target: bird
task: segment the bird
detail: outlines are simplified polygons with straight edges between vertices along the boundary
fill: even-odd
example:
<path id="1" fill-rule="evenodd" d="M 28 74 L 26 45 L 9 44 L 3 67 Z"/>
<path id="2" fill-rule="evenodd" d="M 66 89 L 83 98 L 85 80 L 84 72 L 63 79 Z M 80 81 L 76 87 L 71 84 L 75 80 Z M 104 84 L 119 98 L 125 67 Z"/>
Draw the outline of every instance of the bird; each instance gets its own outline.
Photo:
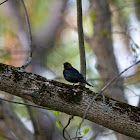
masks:
<path id="1" fill-rule="evenodd" d="M 87 84 L 89 86 L 94 87 L 88 83 L 84 78 L 82 75 L 83 74 L 80 74 L 78 70 L 77 70 L 73 67 L 72 66 L 69 62 L 66 62 L 62 65 L 64 65 L 63 75 L 65 79 L 69 82 L 74 83 L 78 83 L 78 82 Z"/>

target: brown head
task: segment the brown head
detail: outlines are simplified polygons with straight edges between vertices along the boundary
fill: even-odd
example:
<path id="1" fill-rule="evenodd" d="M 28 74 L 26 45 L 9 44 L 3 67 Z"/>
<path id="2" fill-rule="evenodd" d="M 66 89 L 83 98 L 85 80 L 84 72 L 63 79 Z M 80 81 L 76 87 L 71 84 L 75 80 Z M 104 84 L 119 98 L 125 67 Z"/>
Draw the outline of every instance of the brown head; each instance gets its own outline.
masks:
<path id="1" fill-rule="evenodd" d="M 64 69 L 68 69 L 72 67 L 72 65 L 70 63 L 66 62 L 62 65 L 64 65 Z"/>

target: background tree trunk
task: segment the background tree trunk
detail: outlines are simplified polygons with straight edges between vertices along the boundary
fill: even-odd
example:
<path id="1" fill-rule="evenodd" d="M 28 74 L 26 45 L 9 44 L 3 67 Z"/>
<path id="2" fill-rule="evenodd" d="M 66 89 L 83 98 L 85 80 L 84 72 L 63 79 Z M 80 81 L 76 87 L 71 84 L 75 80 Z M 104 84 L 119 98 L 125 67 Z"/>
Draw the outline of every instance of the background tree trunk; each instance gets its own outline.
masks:
<path id="1" fill-rule="evenodd" d="M 112 37 L 112 30 L 111 23 L 109 6 L 109 2 L 108 0 L 104 1 L 105 0 L 91 0 L 91 3 L 96 16 L 95 15 L 95 19 L 93 21 L 94 31 L 93 40 L 90 44 L 93 50 L 96 55 L 98 62 L 98 68 L 101 78 L 103 82 L 103 85 L 106 85 L 113 77 L 119 73 L 119 72 L 114 54 L 113 50 Z M 120 101 L 127 102 L 127 101 L 124 95 L 123 88 L 123 82 L 121 78 L 120 78 L 114 82 L 104 93 L 109 96 Z M 127 140 L 130 139 L 126 136 L 124 136 L 120 135 L 122 134 L 116 133 L 117 139 L 120 140 Z"/>

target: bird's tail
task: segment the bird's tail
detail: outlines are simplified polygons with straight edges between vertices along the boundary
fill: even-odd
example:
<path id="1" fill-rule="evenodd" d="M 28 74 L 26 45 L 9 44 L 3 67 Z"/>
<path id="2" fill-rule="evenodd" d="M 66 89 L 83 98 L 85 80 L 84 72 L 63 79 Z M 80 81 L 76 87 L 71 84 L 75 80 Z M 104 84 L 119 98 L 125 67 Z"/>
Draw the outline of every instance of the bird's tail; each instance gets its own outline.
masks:
<path id="1" fill-rule="evenodd" d="M 95 86 L 90 85 L 87 81 L 83 80 L 85 81 L 83 82 L 89 86 L 93 87 Z"/>

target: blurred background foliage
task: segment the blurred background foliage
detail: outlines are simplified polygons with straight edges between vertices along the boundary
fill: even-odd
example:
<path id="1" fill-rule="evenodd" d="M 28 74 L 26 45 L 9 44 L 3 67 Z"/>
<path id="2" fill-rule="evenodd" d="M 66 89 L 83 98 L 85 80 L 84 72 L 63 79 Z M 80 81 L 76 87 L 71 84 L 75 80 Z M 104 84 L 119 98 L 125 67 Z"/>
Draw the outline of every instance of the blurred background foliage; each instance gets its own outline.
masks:
<path id="1" fill-rule="evenodd" d="M 77 32 L 76 23 L 76 4 L 75 0 L 69 0 L 66 5 L 62 14 L 54 12 L 56 7 L 54 5 L 59 3 L 58 0 L 24 0 L 27 10 L 31 25 L 34 46 L 33 59 L 38 55 L 40 56 L 44 56 L 42 60 L 35 59 L 34 64 L 37 68 L 41 61 L 41 67 L 43 70 L 34 73 L 39 74 L 47 78 L 56 80 L 70 84 L 64 80 L 62 72 L 63 72 L 63 62 L 70 62 L 74 67 L 80 71 L 80 63 Z M 134 60 L 139 59 L 140 50 L 139 49 L 140 42 L 139 37 L 140 36 L 139 23 L 138 15 L 139 15 L 137 7 L 140 8 L 136 0 L 109 0 L 109 4 L 111 13 L 112 27 L 113 30 L 111 35 L 105 31 L 101 32 L 109 37 L 113 36 L 114 52 L 118 66 L 120 71 L 122 70 L 134 62 Z M 9 1 L 0 6 L 0 62 L 20 67 L 26 59 L 29 51 L 28 44 L 28 36 L 26 23 L 22 5 L 19 0 L 9 0 Z M 91 4 L 91 0 L 82 0 L 83 4 L 83 25 L 85 36 L 85 48 L 86 52 L 87 72 L 87 81 L 96 87 L 90 90 L 97 92 L 102 88 L 102 83 L 97 64 L 98 64 L 97 58 L 93 50 L 90 46 L 90 38 L 92 41 L 94 30 L 93 21 L 95 20 L 97 13 L 92 9 Z M 134 68 L 127 72 L 122 76 L 124 80 L 125 93 L 129 101 L 133 105 L 137 105 L 139 100 L 139 73 L 140 69 Z M 62 20 L 48 45 L 44 40 L 51 39 L 48 37 L 51 32 L 50 28 L 41 28 L 48 25 L 48 24 L 54 16 L 55 14 Z M 12 107 L 22 120 L 23 118 L 30 119 L 27 112 L 26 107 L 19 105 L 13 104 Z M 58 122 L 62 122 L 62 125 L 58 124 L 57 125 L 62 131 L 61 127 L 67 123 L 69 116 L 63 113 L 51 112 L 53 114 L 57 117 Z M 74 131 L 76 128 L 80 119 L 77 117 L 68 128 L 69 133 L 74 137 L 75 134 Z M 82 125 L 85 127 L 84 132 L 89 128 L 93 127 L 92 124 L 87 121 Z M 34 72 L 35 68 L 31 66 L 26 70 Z M 14 100 L 22 102 L 22 99 L 17 97 L 11 97 L 15 99 Z M 86 135 L 90 134 L 90 138 L 93 134 L 90 128 Z M 43 54 L 37 50 L 47 47 L 43 50 Z M 50 30 L 47 35 L 45 37 L 45 33 Z M 12 98 L 7 95 L 3 95 L 8 98 Z M 89 139 L 86 136 L 82 139 Z M 137 44 L 133 44 L 132 39 Z M 130 47 L 132 43 L 135 47 Z M 27 126 L 31 129 L 31 124 Z M 41 34 L 44 34 L 43 38 L 42 38 Z M 63 0 L 60 2 L 66 2 Z M 52 30 L 54 28 L 52 24 Z M 128 37 L 132 35 L 132 38 Z M 42 42 L 37 44 L 36 42 Z M 110 134 L 110 140 L 112 137 Z M 54 22 L 50 23 L 53 24 Z"/>

